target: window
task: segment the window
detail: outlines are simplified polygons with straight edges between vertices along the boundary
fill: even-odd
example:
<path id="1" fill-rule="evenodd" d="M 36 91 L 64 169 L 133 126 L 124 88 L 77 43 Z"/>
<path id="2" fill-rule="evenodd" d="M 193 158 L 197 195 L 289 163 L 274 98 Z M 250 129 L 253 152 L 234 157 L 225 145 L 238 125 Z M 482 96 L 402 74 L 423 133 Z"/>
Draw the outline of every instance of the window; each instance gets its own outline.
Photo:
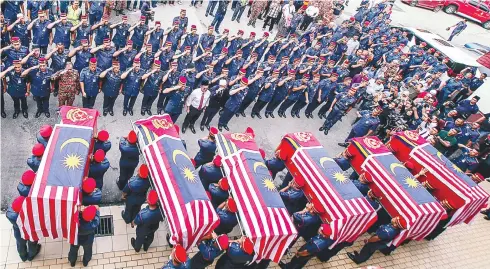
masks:
<path id="1" fill-rule="evenodd" d="M 479 8 L 484 12 L 489 13 L 490 11 L 490 9 L 486 6 L 484 5 L 486 4 L 481 3 Z"/>
<path id="2" fill-rule="evenodd" d="M 471 0 L 468 2 L 468 3 L 473 6 L 477 8 L 479 8 L 479 1 Z"/>

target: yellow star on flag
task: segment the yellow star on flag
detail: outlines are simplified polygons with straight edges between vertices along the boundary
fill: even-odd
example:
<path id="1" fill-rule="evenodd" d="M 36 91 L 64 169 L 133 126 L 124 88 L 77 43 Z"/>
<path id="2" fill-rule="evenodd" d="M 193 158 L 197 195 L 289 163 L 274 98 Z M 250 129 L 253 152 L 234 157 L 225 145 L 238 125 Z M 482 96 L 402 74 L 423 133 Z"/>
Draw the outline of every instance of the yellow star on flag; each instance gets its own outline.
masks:
<path id="1" fill-rule="evenodd" d="M 264 187 L 270 191 L 275 191 L 273 192 L 277 191 L 274 184 L 273 180 L 270 178 L 264 178 L 263 181 Z"/>
<path id="2" fill-rule="evenodd" d="M 197 182 L 196 181 L 196 176 L 194 172 L 188 167 L 184 167 L 183 169 L 182 167 L 182 172 L 185 179 L 193 183 Z"/>
<path id="3" fill-rule="evenodd" d="M 73 154 L 68 154 L 63 161 L 64 166 L 69 169 L 79 169 L 82 163 L 82 159 L 79 155 Z"/>
<path id="4" fill-rule="evenodd" d="M 405 182 L 409 187 L 413 188 L 417 188 L 419 185 L 419 183 L 415 178 L 411 177 L 407 177 L 405 178 Z"/>
<path id="5" fill-rule="evenodd" d="M 333 178 L 338 182 L 341 183 L 345 183 L 347 182 L 347 178 L 343 173 L 339 171 L 336 171 L 332 173 Z"/>

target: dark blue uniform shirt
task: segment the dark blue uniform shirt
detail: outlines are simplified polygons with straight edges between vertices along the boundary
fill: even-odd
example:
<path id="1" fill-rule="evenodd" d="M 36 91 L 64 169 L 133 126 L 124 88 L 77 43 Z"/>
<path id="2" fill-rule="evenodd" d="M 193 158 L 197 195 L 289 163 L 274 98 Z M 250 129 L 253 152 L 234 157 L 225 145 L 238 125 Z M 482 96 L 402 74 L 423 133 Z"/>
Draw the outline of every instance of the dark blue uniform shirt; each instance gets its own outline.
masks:
<path id="1" fill-rule="evenodd" d="M 49 96 L 50 94 L 50 86 L 51 82 L 50 81 L 51 77 L 53 74 L 53 70 L 49 68 L 46 68 L 46 71 L 43 72 L 38 68 L 34 69 L 33 69 L 29 72 L 28 77 L 31 83 L 31 92 L 34 96 L 38 97 L 42 97 Z"/>
<path id="2" fill-rule="evenodd" d="M 87 96 L 94 97 L 99 93 L 99 84 L 101 69 L 97 67 L 95 71 L 94 72 L 90 70 L 90 67 L 86 67 L 81 71 L 80 76 L 80 82 L 84 82 L 84 90 Z"/>

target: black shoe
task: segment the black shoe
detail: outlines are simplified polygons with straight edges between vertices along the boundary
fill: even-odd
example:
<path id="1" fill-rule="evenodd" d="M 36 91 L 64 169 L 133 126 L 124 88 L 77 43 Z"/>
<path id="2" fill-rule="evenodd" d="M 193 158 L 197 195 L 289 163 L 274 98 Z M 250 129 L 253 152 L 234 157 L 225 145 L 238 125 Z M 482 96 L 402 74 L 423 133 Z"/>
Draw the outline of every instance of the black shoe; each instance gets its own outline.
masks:
<path id="1" fill-rule="evenodd" d="M 243 112 L 242 112 L 239 114 L 243 117 L 246 117 L 246 114 Z"/>
<path id="2" fill-rule="evenodd" d="M 218 126 L 218 129 L 221 133 L 223 129 L 223 127 L 222 126 Z"/>
<path id="3" fill-rule="evenodd" d="M 299 113 L 297 113 L 294 115 L 298 118 L 300 118 L 300 117 Z"/>
<path id="4" fill-rule="evenodd" d="M 271 118 L 275 118 L 274 114 L 273 113 L 272 111 L 269 115 Z"/>
<path id="5" fill-rule="evenodd" d="M 129 110 L 129 113 L 132 117 L 133 115 L 133 110 Z"/>
<path id="6" fill-rule="evenodd" d="M 142 117 L 143 116 L 145 116 L 145 111 L 143 109 L 141 112 Z"/>
<path id="7" fill-rule="evenodd" d="M 205 126 L 204 125 L 200 125 L 200 130 L 203 131 L 204 131 Z"/>
<path id="8" fill-rule="evenodd" d="M 324 131 L 324 135 L 327 135 L 329 131 L 330 130 L 326 129 Z"/>
<path id="9" fill-rule="evenodd" d="M 229 127 L 226 125 L 222 127 L 224 128 L 224 129 L 228 131 L 229 131 Z"/>
<path id="10" fill-rule="evenodd" d="M 255 113 L 252 113 L 251 116 L 251 118 L 255 118 Z"/>
<path id="11" fill-rule="evenodd" d="M 350 144 L 346 143 L 338 143 L 339 146 L 344 147 L 346 147 Z"/>
<path id="12" fill-rule="evenodd" d="M 107 116 L 108 112 L 107 111 L 103 111 L 103 116 Z"/>
<path id="13" fill-rule="evenodd" d="M 158 109 L 157 112 L 158 115 L 162 115 L 163 113 L 163 109 Z"/>
<path id="14" fill-rule="evenodd" d="M 15 112 L 13 115 L 13 119 L 16 119 L 18 117 L 19 113 L 20 112 Z"/>
<path id="15" fill-rule="evenodd" d="M 170 242 L 170 234 L 167 233 L 166 238 L 166 240 L 168 244 L 172 249 L 173 247 L 173 246 Z"/>
<path id="16" fill-rule="evenodd" d="M 71 262 L 70 260 L 70 265 L 71 267 L 75 267 L 76 263 L 76 261 Z"/>
<path id="17" fill-rule="evenodd" d="M 310 113 L 309 115 L 312 120 L 314 118 L 313 114 Z"/>
<path id="18" fill-rule="evenodd" d="M 223 109 L 222 108 L 219 112 L 220 117 L 223 113 Z"/>
<path id="19" fill-rule="evenodd" d="M 89 261 L 82 261 L 83 266 L 86 267 L 88 266 Z"/>
<path id="20" fill-rule="evenodd" d="M 37 256 L 41 249 L 41 244 L 37 244 L 37 249 L 35 253 L 32 257 L 27 257 L 27 260 L 31 261 Z"/>
<path id="21" fill-rule="evenodd" d="M 27 120 L 28 116 L 28 112 L 27 111 L 23 111 L 22 113 L 25 119 L 26 118 Z"/>
<path id="22" fill-rule="evenodd" d="M 318 114 L 318 117 L 321 119 L 325 117 L 325 114 Z"/>
<path id="23" fill-rule="evenodd" d="M 45 116 L 48 118 L 50 118 L 50 112 L 45 112 Z"/>
<path id="24" fill-rule="evenodd" d="M 356 255 L 354 253 L 348 252 L 347 251 L 347 255 L 349 258 L 350 259 L 357 264 L 359 264 L 361 263 L 356 260 Z"/>
<path id="25" fill-rule="evenodd" d="M 149 248 L 149 246 L 145 246 L 144 244 L 143 249 L 146 253 L 147 252 Z"/>
<path id="26" fill-rule="evenodd" d="M 138 253 L 140 250 L 136 250 L 135 245 L 135 239 L 133 236 L 131 239 L 131 244 L 133 248 L 135 251 L 136 252 Z"/>
<path id="27" fill-rule="evenodd" d="M 262 118 L 260 114 L 256 114 L 257 118 L 262 119 Z"/>
<path id="28" fill-rule="evenodd" d="M 286 264 L 284 262 L 280 261 L 279 264 L 278 264 L 281 269 L 286 268 Z"/>
<path id="29" fill-rule="evenodd" d="M 39 112 L 38 110 L 35 115 L 35 118 L 39 118 L 41 114 L 40 110 Z"/>
<path id="30" fill-rule="evenodd" d="M 235 117 L 239 117 L 241 115 L 239 113 L 235 113 Z"/>
<path id="31" fill-rule="evenodd" d="M 58 95 L 58 92 L 54 92 L 53 95 L 55 97 L 59 96 Z"/>
<path id="32" fill-rule="evenodd" d="M 1 116 L 2 118 L 6 118 L 7 115 L 6 114 L 3 110 L 1 113 Z"/>
<path id="33" fill-rule="evenodd" d="M 206 124 L 205 126 L 209 132 L 210 128 L 209 124 Z"/>
<path id="34" fill-rule="evenodd" d="M 113 111 L 109 111 L 109 115 L 114 116 L 114 112 Z"/>
<path id="35" fill-rule="evenodd" d="M 266 112 L 265 115 L 266 118 L 269 118 L 269 113 Z"/>
<path id="36" fill-rule="evenodd" d="M 325 129 L 323 126 L 319 128 L 319 131 L 324 131 Z"/>
<path id="37" fill-rule="evenodd" d="M 196 133 L 195 129 L 193 125 L 189 126 L 189 128 L 194 135 Z"/>
<path id="38" fill-rule="evenodd" d="M 182 133 L 185 133 L 187 129 L 187 127 L 183 127 L 182 129 Z"/>
<path id="39" fill-rule="evenodd" d="M 152 114 L 151 110 L 147 110 L 147 112 L 146 110 L 147 114 L 151 116 Z"/>
<path id="40" fill-rule="evenodd" d="M 23 262 L 27 261 L 27 257 L 21 257 L 22 262 Z"/>
<path id="41" fill-rule="evenodd" d="M 123 116 L 126 116 L 127 114 L 127 110 L 123 110 Z"/>

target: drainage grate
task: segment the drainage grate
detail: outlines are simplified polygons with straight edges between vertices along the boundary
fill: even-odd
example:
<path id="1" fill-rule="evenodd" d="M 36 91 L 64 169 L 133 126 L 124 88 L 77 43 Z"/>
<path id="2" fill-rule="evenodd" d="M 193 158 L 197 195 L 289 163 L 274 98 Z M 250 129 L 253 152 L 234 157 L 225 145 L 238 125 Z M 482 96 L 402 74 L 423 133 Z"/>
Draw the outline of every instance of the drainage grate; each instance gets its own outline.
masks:
<path id="1" fill-rule="evenodd" d="M 113 221 L 113 217 L 112 215 L 108 215 L 106 216 L 101 216 L 100 219 L 100 223 L 95 232 L 95 236 L 98 237 L 110 236 L 114 235 L 114 228 Z"/>
<path id="2" fill-rule="evenodd" d="M 434 38 L 434 40 L 441 44 L 445 46 L 452 47 L 453 47 L 452 45 L 445 40 L 436 38 Z"/>

